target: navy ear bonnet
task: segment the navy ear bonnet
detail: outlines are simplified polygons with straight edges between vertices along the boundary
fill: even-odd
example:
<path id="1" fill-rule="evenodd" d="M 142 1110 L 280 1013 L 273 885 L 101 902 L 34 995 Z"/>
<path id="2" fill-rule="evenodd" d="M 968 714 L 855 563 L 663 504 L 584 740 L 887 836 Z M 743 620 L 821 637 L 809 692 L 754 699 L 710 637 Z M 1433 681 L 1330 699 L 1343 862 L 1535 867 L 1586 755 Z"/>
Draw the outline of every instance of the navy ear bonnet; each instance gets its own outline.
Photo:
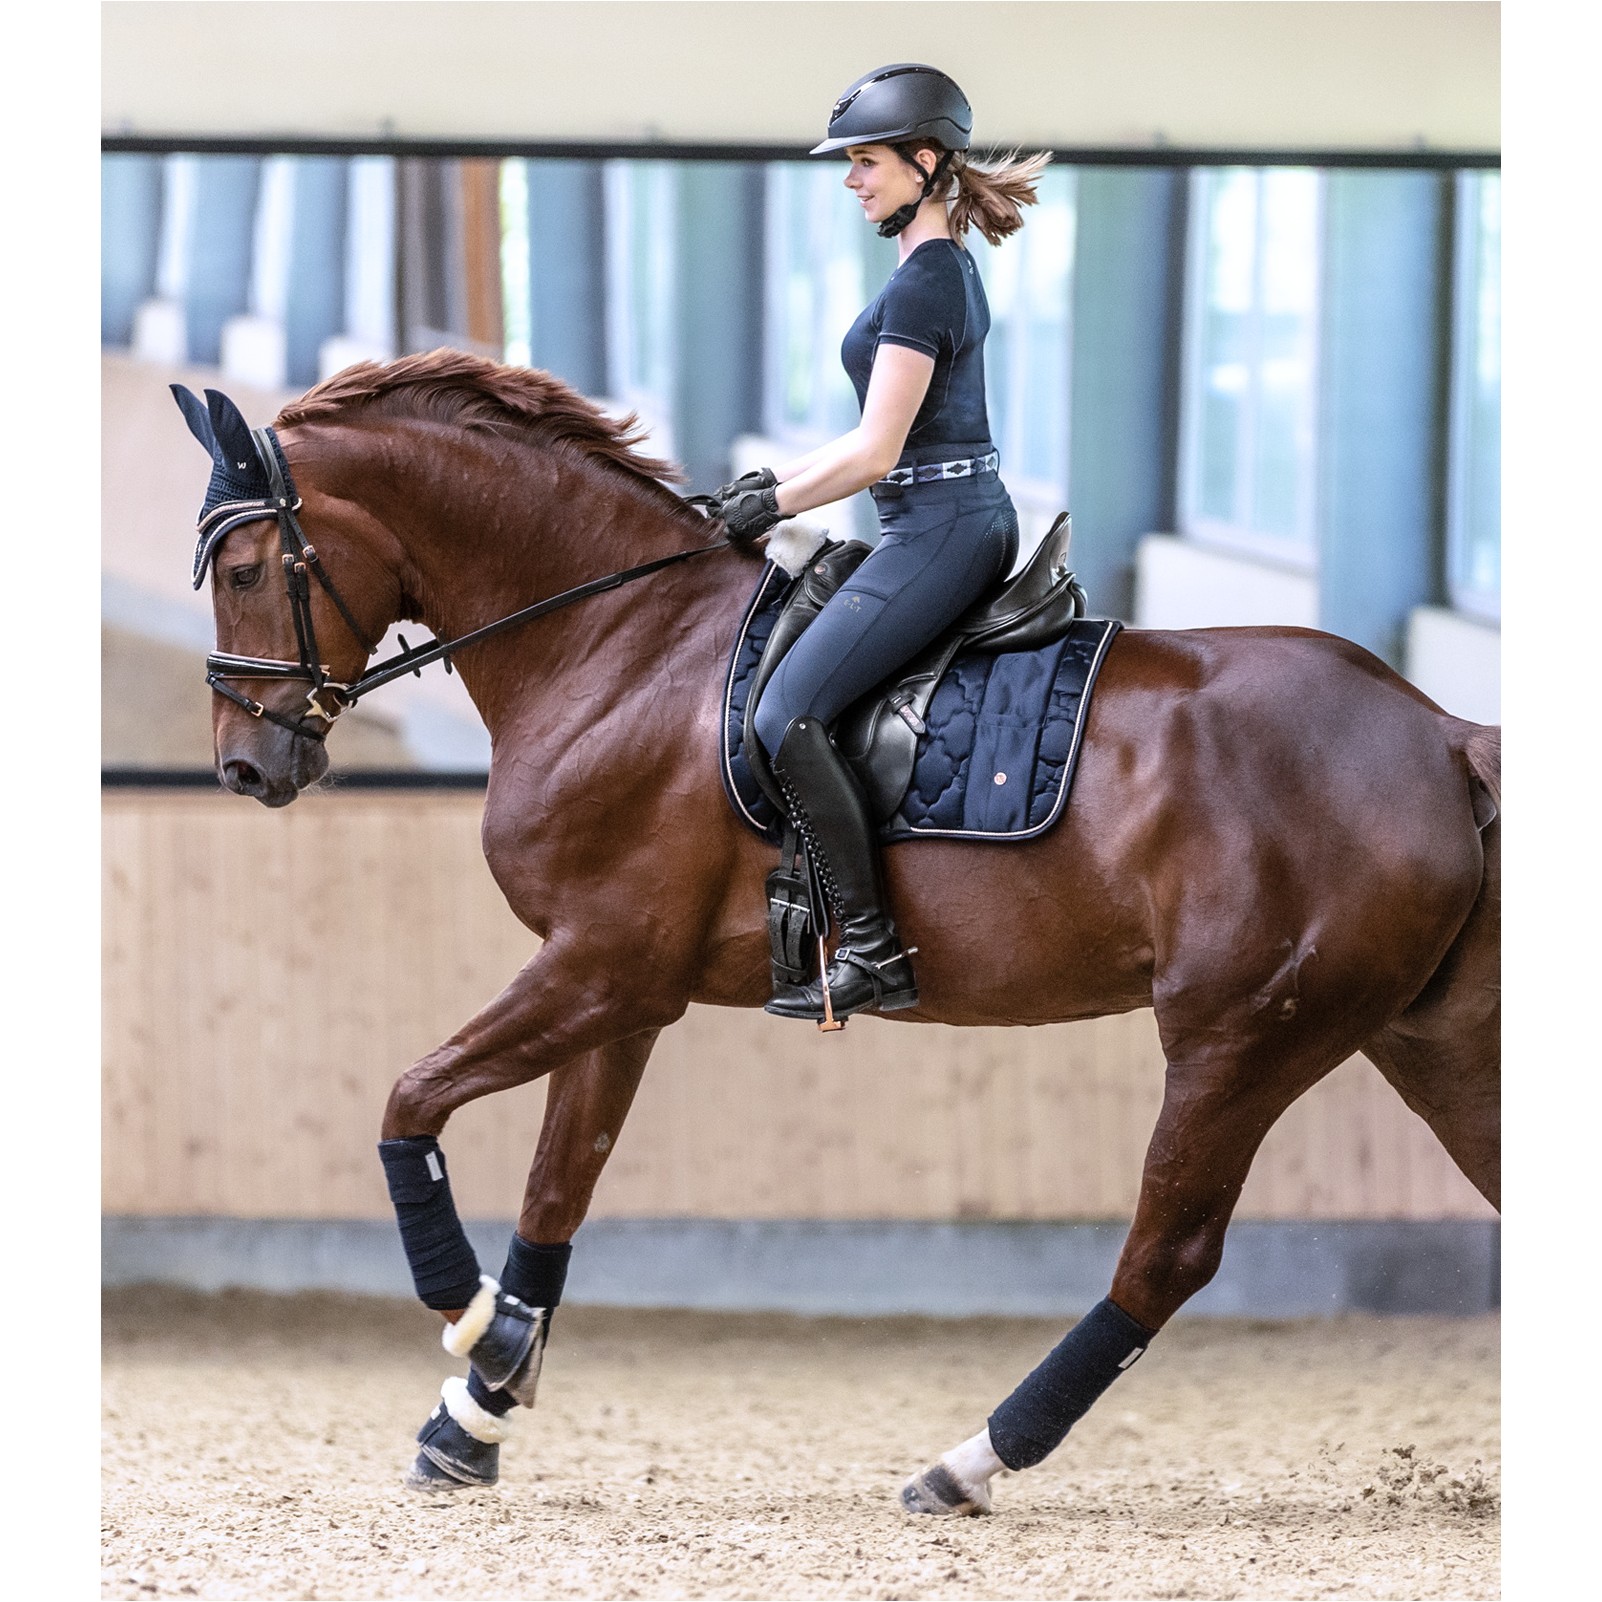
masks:
<path id="1" fill-rule="evenodd" d="M 214 466 L 198 521 L 199 537 L 194 555 L 193 586 L 199 589 L 218 545 L 225 535 L 238 525 L 276 515 L 271 481 L 256 440 L 236 405 L 218 390 L 206 389 L 206 404 L 185 387 L 174 383 L 170 388 L 194 436 L 209 451 Z M 272 429 L 263 429 L 286 485 L 293 487 L 287 464 Z"/>

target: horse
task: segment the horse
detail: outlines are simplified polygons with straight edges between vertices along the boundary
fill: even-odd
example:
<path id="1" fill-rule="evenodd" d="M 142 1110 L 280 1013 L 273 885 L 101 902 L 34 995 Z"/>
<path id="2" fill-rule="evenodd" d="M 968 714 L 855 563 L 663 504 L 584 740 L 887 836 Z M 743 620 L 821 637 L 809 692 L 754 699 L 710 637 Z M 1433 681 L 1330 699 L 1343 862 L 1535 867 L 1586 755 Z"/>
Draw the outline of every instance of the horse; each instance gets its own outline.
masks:
<path id="1" fill-rule="evenodd" d="M 660 1035 L 692 1004 L 759 1008 L 770 994 L 764 881 L 773 848 L 737 820 L 719 781 L 721 698 L 728 655 L 764 557 L 708 535 L 721 527 L 673 490 L 674 465 L 645 456 L 635 419 L 614 420 L 551 374 L 443 350 L 345 369 L 281 410 L 272 430 L 307 543 L 299 564 L 280 546 L 286 497 L 213 513 L 206 548 L 219 649 L 213 663 L 215 759 L 222 786 L 272 808 L 286 805 L 327 771 L 324 738 L 386 629 L 406 620 L 431 628 L 492 736 L 481 844 L 499 890 L 541 947 L 492 1002 L 397 1078 L 381 1119 L 385 1141 L 437 1136 L 466 1103 L 550 1075 L 544 1121 L 521 1206 L 517 1236 L 543 1247 L 572 1241 Z M 884 875 L 900 927 L 918 954 L 919 1003 L 895 1022 L 985 1026 L 1058 1023 L 1152 1007 L 1167 1064 L 1132 1222 L 1107 1292 L 1140 1347 L 1214 1276 L 1233 1209 L 1262 1138 L 1291 1103 L 1354 1052 L 1368 1057 L 1493 1206 L 1499 1206 L 1500 729 L 1455 719 L 1359 645 L 1307 628 L 1124 629 L 1109 647 L 1088 713 L 1070 807 L 1045 834 L 1001 848 L 940 839 L 886 847 Z M 984 1431 L 940 1459 L 902 1493 L 914 1512 L 989 1511 L 989 1477 L 1003 1466 Z M 636 583 L 597 582 L 630 565 L 655 569 Z M 251 675 L 269 680 L 256 702 L 233 686 Z M 529 607 L 579 587 L 583 605 Z"/>

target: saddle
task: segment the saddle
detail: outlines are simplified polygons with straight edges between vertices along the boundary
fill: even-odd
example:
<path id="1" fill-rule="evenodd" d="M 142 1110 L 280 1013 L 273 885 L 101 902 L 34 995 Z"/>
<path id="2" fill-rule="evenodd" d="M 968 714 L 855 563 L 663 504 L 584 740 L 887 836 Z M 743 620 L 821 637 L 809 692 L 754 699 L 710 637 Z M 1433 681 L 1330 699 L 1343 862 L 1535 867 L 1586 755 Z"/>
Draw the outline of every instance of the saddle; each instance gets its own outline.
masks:
<path id="1" fill-rule="evenodd" d="M 895 819 L 910 786 L 931 700 L 958 654 L 1032 651 L 1061 640 L 1086 610 L 1085 592 L 1068 566 L 1072 519 L 1066 511 L 1058 517 L 1025 567 L 979 600 L 894 677 L 847 709 L 833 728 L 835 744 L 863 786 L 879 824 Z M 752 678 L 745 705 L 742 750 L 755 783 L 782 814 L 785 805 L 754 729 L 755 710 L 771 674 L 837 590 L 871 552 L 868 545 L 855 540 L 825 542 L 807 563 L 778 616 Z"/>

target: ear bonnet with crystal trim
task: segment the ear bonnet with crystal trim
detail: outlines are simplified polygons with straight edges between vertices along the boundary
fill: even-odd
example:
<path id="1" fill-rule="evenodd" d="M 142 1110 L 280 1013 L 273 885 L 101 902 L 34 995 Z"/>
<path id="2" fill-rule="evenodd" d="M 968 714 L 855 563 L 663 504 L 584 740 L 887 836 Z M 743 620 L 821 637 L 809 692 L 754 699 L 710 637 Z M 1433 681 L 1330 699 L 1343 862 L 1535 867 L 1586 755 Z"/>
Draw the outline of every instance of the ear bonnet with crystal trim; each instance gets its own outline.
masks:
<path id="1" fill-rule="evenodd" d="M 236 405 L 224 393 L 207 388 L 205 404 L 186 387 L 172 383 L 172 392 L 194 436 L 212 456 L 213 468 L 198 521 L 199 537 L 194 555 L 192 579 L 196 590 L 202 585 L 218 544 L 227 533 L 241 524 L 275 515 L 270 480 L 249 427 Z M 286 483 L 292 482 L 275 433 L 263 429 L 270 441 Z"/>

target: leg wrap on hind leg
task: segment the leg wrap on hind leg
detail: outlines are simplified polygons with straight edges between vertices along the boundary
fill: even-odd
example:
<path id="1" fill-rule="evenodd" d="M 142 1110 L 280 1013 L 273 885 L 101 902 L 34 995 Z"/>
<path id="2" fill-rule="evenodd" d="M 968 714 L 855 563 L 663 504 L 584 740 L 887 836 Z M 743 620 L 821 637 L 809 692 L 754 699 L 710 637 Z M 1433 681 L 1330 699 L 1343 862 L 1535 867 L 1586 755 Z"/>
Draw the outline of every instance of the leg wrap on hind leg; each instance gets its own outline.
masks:
<path id="1" fill-rule="evenodd" d="M 1015 1471 L 1038 1464 L 1058 1446 L 1072 1427 L 1118 1376 L 1141 1356 L 1156 1332 L 1133 1319 L 1105 1298 L 1072 1328 L 1064 1338 L 991 1415 L 987 1425 L 993 1450 L 1005 1466 Z"/>
<path id="2" fill-rule="evenodd" d="M 428 1307 L 443 1311 L 467 1307 L 479 1289 L 479 1264 L 457 1216 L 441 1149 L 432 1135 L 381 1141 L 378 1147 L 417 1296 Z"/>

